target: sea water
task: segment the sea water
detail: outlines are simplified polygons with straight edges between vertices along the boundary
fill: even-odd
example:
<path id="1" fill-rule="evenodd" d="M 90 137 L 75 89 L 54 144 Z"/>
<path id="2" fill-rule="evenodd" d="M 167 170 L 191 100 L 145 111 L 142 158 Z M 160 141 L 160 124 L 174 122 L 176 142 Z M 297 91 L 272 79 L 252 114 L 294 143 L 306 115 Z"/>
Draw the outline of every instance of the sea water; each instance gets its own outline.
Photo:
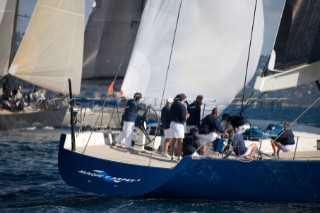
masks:
<path id="1" fill-rule="evenodd" d="M 58 150 L 60 133 L 70 131 L 66 128 L 55 129 L 47 128 L 42 129 L 32 129 L 5 131 L 0 131 L 0 212 L 255 212 L 320 212 L 320 204 L 273 203 L 257 203 L 195 200 L 149 199 L 127 199 L 94 194 L 82 191 L 68 185 L 61 179 L 58 169 Z"/>

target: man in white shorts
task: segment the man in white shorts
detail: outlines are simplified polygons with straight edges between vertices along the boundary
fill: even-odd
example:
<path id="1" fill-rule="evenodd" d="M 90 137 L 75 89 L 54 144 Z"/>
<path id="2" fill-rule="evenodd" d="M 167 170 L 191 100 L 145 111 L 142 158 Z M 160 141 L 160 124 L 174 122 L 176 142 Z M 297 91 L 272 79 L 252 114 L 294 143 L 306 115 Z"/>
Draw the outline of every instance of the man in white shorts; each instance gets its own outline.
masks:
<path id="1" fill-rule="evenodd" d="M 245 144 L 244 139 L 242 134 L 234 133 L 237 132 L 237 128 L 233 128 L 229 130 L 228 129 L 229 141 L 228 139 L 228 144 L 231 144 L 233 148 L 233 150 L 236 155 L 237 156 L 244 157 L 250 160 L 252 160 L 254 159 L 254 155 L 257 149 L 257 148 L 256 144 L 253 143 L 246 147 Z"/>
<path id="2" fill-rule="evenodd" d="M 177 151 L 178 159 L 176 160 L 180 161 L 182 157 L 181 155 L 182 153 L 182 145 L 184 137 L 185 128 L 184 125 L 188 117 L 187 110 L 184 104 L 182 104 L 186 102 L 186 98 L 185 94 L 181 94 L 177 95 L 172 106 L 171 107 L 171 112 L 172 120 L 170 124 L 170 128 L 172 136 L 171 149 L 171 160 L 175 159 L 174 158 L 175 145 L 177 141 Z"/>
<path id="3" fill-rule="evenodd" d="M 202 121 L 199 127 L 199 133 L 198 137 L 200 138 L 202 144 L 200 153 L 202 156 L 205 152 L 207 143 L 212 142 L 217 138 L 221 138 L 221 136 L 217 133 L 223 134 L 224 132 L 223 127 L 222 129 L 220 122 L 218 121 L 219 111 L 219 107 L 218 109 L 217 107 L 213 109 L 211 114 L 208 114 Z"/>
<path id="4" fill-rule="evenodd" d="M 284 126 L 284 130 L 278 134 L 278 136 L 274 139 L 271 140 L 272 147 L 274 152 L 273 155 L 274 157 L 276 154 L 278 159 L 279 157 L 279 153 L 281 149 L 284 152 L 288 152 L 293 150 L 295 142 L 294 137 L 294 135 L 291 129 L 289 124 L 285 123 Z M 277 151 L 276 149 L 277 147 Z"/>
<path id="5" fill-rule="evenodd" d="M 170 127 L 171 119 L 171 115 L 170 110 L 172 103 L 173 105 L 173 99 L 168 97 L 166 105 L 162 108 L 161 113 L 161 120 L 163 128 L 165 141 L 162 155 L 163 156 L 167 158 L 171 158 L 170 157 L 168 154 L 168 149 L 169 145 L 171 142 L 172 135 Z"/>

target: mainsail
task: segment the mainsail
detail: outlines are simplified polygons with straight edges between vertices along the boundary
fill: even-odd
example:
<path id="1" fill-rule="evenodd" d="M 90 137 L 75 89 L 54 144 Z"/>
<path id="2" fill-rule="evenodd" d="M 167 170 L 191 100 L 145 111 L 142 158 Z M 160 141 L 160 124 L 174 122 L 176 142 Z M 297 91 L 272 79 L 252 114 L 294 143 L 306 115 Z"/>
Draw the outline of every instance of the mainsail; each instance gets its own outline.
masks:
<path id="1" fill-rule="evenodd" d="M 203 0 L 186 1 L 176 0 L 149 0 L 145 7 L 129 65 L 122 87 L 123 94 L 129 96 L 138 91 L 143 93 L 144 97 L 162 98 L 162 94 L 165 89 L 164 98 L 173 97 L 177 94 L 183 92 L 192 99 L 201 94 L 208 98 L 215 98 L 217 104 L 227 104 L 243 87 L 246 74 L 247 60 L 250 55 L 248 67 L 247 78 L 252 78 L 257 66 L 262 46 L 264 26 L 262 0 L 247 0 L 243 1 L 235 0 L 221 1 Z"/>
<path id="2" fill-rule="evenodd" d="M 92 9 L 85 32 L 84 51 L 83 76 L 81 77 L 85 80 L 91 80 L 112 78 L 116 75 L 121 78 L 124 77 L 131 54 L 143 6 L 143 0 L 123 0 L 119 1 L 107 0 L 96 0 L 96 4 Z M 120 69 L 118 74 L 119 67 Z"/>
<path id="3" fill-rule="evenodd" d="M 68 79 L 70 78 L 72 82 L 72 87 L 73 93 L 80 94 L 80 88 L 82 69 L 84 26 L 85 0 L 39 0 L 37 3 L 29 24 L 21 43 L 9 70 L 10 74 L 15 76 L 28 82 L 56 92 L 68 93 Z"/>
<path id="4" fill-rule="evenodd" d="M 0 77 L 6 75 L 8 72 L 9 67 L 11 50 L 13 34 L 14 23 L 16 11 L 16 7 L 17 1 L 15 0 L 0 0 L 0 53 Z"/>
<path id="5" fill-rule="evenodd" d="M 320 79 L 320 47 L 320 1 L 314 0 L 286 0 L 282 16 L 276 39 L 269 63 L 268 69 L 262 73 L 262 76 L 257 78 L 255 88 L 261 91 L 269 91 L 283 89 L 297 86 L 313 82 Z"/>

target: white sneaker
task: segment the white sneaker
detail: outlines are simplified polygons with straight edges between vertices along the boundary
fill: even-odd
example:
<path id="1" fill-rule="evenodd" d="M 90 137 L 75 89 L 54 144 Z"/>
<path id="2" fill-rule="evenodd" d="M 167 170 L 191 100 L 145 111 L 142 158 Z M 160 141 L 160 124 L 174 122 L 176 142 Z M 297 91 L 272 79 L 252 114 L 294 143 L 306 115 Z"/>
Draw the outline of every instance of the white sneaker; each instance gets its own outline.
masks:
<path id="1" fill-rule="evenodd" d="M 162 156 L 166 158 L 170 158 L 170 157 L 167 153 L 163 153 L 162 151 Z"/>
<path id="2" fill-rule="evenodd" d="M 122 148 L 122 144 L 121 143 L 117 143 L 114 145 L 118 148 Z"/>
<path id="3" fill-rule="evenodd" d="M 182 158 L 182 156 L 180 156 L 177 158 L 177 162 L 179 162 Z"/>

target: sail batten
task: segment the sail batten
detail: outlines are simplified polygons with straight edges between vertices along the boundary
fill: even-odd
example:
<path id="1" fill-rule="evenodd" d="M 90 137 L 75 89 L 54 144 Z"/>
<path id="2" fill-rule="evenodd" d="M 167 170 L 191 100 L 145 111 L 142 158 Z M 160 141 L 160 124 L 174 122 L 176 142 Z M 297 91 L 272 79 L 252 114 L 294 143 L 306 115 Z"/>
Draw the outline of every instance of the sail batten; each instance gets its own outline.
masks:
<path id="1" fill-rule="evenodd" d="M 68 93 L 68 79 L 70 78 L 72 82 L 72 90 L 74 94 L 79 94 L 80 90 L 82 70 L 84 27 L 84 23 L 85 1 L 71 0 L 67 1 L 59 0 L 52 1 L 48 0 L 42 0 L 37 2 L 35 9 L 25 34 L 10 68 L 9 73 L 28 82 L 47 89 L 65 94 Z"/>
<path id="2" fill-rule="evenodd" d="M 217 100 L 217 104 L 227 104 L 242 89 L 244 80 L 253 20 L 254 9 L 257 2 L 257 10 L 253 34 L 248 76 L 248 80 L 252 77 L 256 69 L 262 46 L 264 25 L 262 5 L 262 1 L 222 1 L 197 0 L 195 1 L 182 1 L 172 54 L 164 98 L 173 97 L 177 94 L 183 92 L 190 98 L 194 98 L 200 94 Z M 124 94 L 129 96 L 138 91 L 143 93 L 144 97 L 161 98 L 164 87 L 165 79 L 174 32 L 178 14 L 179 0 L 163 1 L 152 0 L 147 2 L 139 29 L 133 52 L 122 87 Z M 232 87 L 224 88 L 228 85 L 224 82 L 232 82 Z"/>

